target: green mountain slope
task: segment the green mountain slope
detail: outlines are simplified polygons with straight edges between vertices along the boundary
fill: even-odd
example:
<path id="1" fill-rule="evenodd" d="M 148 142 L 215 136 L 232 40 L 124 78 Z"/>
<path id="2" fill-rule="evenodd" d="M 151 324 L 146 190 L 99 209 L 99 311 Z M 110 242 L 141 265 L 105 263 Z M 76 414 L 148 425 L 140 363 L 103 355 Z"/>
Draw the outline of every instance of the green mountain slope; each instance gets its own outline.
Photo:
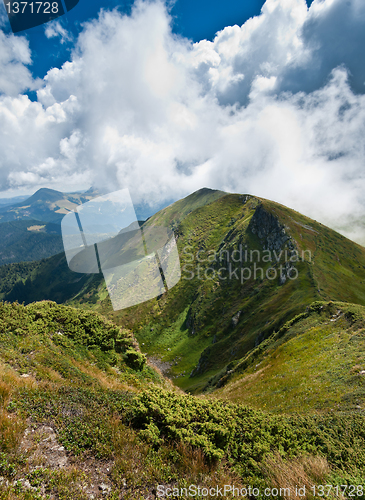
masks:
<path id="1" fill-rule="evenodd" d="M 146 229 L 162 222 L 175 230 L 183 275 L 178 284 L 162 296 L 139 305 L 120 311 L 112 311 L 110 300 L 101 276 L 74 273 L 68 270 L 64 257 L 55 256 L 35 266 L 21 267 L 21 280 L 16 284 L 17 268 L 10 266 L 2 273 L 1 299 L 28 301 L 46 299 L 71 303 L 75 306 L 99 311 L 134 332 L 144 352 L 170 364 L 169 374 L 177 385 L 192 392 L 199 391 L 223 383 L 227 374 L 251 351 L 314 301 L 325 300 L 348 302 L 365 305 L 365 249 L 319 223 L 277 203 L 247 195 L 222 195 L 206 190 L 202 190 L 158 212 L 145 223 Z"/>
<path id="2" fill-rule="evenodd" d="M 248 352 L 315 300 L 337 300 L 365 304 L 365 289 L 358 284 L 365 280 L 365 249 L 322 225 L 276 203 L 248 196 L 228 195 L 211 204 L 194 211 L 184 218 L 177 228 L 178 244 L 182 267 L 182 279 L 173 289 L 159 299 L 111 315 L 115 320 L 132 328 L 147 352 L 171 363 L 170 373 L 180 387 L 194 391 L 202 389 L 230 369 Z M 248 251 L 248 262 L 237 262 L 240 248 Z M 297 279 L 285 278 L 292 265 L 296 270 L 289 274 Z M 271 254 L 271 262 L 262 261 Z M 280 265 L 285 277 L 280 277 Z M 153 225 L 154 217 L 146 223 Z M 271 266 L 271 274 L 266 274 Z"/>
<path id="3" fill-rule="evenodd" d="M 221 385 L 226 384 L 213 394 L 217 397 L 227 398 L 232 401 L 241 401 L 253 406 L 277 412 L 304 413 L 345 410 L 352 409 L 361 413 L 365 407 L 365 307 L 339 302 L 318 302 L 314 303 L 253 350 L 221 379 Z"/>
<path id="4" fill-rule="evenodd" d="M 303 417 L 279 415 L 220 400 L 185 395 L 176 390 L 147 364 L 131 332 L 118 327 L 98 314 L 46 301 L 25 306 L 0 302 L 0 498 L 7 500 L 39 500 L 43 498 L 82 500 L 107 498 L 154 499 L 160 491 L 188 498 L 183 489 L 193 485 L 206 497 L 216 497 L 215 493 L 230 485 L 257 498 L 277 498 L 278 494 L 265 492 L 266 488 L 283 488 L 283 497 L 293 497 L 298 483 L 305 491 L 301 498 L 313 498 L 320 484 L 341 485 L 339 491 L 330 491 L 326 498 L 334 499 L 350 488 L 357 498 L 363 499 L 362 479 L 365 471 L 365 438 L 364 415 L 350 411 L 324 415 Z M 227 490 L 224 498 L 237 498 L 237 491 Z"/>

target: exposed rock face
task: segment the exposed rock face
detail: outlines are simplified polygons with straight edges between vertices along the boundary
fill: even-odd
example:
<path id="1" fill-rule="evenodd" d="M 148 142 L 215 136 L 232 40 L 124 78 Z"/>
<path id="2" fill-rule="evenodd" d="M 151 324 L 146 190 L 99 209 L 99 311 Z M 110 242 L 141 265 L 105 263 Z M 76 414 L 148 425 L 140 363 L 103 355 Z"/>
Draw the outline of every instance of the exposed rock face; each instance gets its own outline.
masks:
<path id="1" fill-rule="evenodd" d="M 278 219 L 271 213 L 266 211 L 262 205 L 259 205 L 251 219 L 249 226 L 253 234 L 256 234 L 259 238 L 264 250 L 279 252 L 285 249 L 288 250 L 288 255 L 290 256 L 295 253 L 297 249 L 295 244 L 290 236 L 286 232 L 284 225 L 280 223 Z M 286 261 L 279 277 L 279 284 L 282 285 L 286 282 L 288 274 L 296 266 L 291 262 Z"/>
<path id="2" fill-rule="evenodd" d="M 159 358 L 155 356 L 149 356 L 147 359 L 152 365 L 161 371 L 164 376 L 169 376 L 169 373 L 171 368 L 173 364 L 172 362 L 164 362 Z"/>
<path id="3" fill-rule="evenodd" d="M 250 195 L 241 195 L 239 198 L 242 202 L 243 205 L 247 203 L 248 200 L 252 198 Z"/>
<path id="4" fill-rule="evenodd" d="M 232 326 L 235 327 L 238 323 L 240 316 L 242 312 L 241 310 L 239 311 L 232 317 L 231 322 Z"/>
<path id="5" fill-rule="evenodd" d="M 290 237 L 286 232 L 284 227 L 273 214 L 265 210 L 262 205 L 259 205 L 256 210 L 250 221 L 249 228 L 252 232 L 252 233 L 257 235 L 263 245 L 264 250 L 278 251 L 283 249 L 284 245 L 287 245 L 288 249 L 293 250 L 295 247 Z"/>
<path id="6" fill-rule="evenodd" d="M 197 365 L 192 371 L 190 374 L 190 377 L 193 377 L 205 371 L 208 365 L 209 361 L 210 353 L 211 350 L 208 346 L 203 352 L 200 357 L 199 361 Z"/>
<path id="7" fill-rule="evenodd" d="M 53 428 L 41 424 L 37 429 L 30 427 L 25 430 L 23 439 L 21 443 L 21 450 L 33 450 L 33 454 L 29 462 L 46 463 L 49 468 L 64 468 L 68 463 L 68 459 L 65 448 L 58 443 L 56 434 Z M 34 446 L 34 441 L 37 441 L 37 447 Z"/>
<path id="8" fill-rule="evenodd" d="M 187 315 L 186 320 L 186 325 L 189 330 L 191 335 L 194 336 L 197 332 L 198 325 L 195 317 L 192 311 L 192 308 L 190 308 Z"/>

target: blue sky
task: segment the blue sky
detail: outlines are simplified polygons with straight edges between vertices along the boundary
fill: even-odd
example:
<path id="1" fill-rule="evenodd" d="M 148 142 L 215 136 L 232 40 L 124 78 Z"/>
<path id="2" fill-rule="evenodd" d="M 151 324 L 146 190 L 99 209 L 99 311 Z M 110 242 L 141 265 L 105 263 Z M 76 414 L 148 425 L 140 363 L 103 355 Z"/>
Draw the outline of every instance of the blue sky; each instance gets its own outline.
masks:
<path id="1" fill-rule="evenodd" d="M 202 39 L 212 40 L 217 32 L 228 26 L 236 24 L 240 26 L 248 19 L 260 13 L 264 0 L 205 0 L 177 0 L 170 8 L 170 12 L 173 18 L 173 31 L 196 42 Z M 43 77 L 51 67 L 60 67 L 70 56 L 70 51 L 73 45 L 71 41 L 61 45 L 58 39 L 46 39 L 44 34 L 45 26 L 39 26 L 20 33 L 16 36 L 22 36 L 26 35 L 29 40 L 33 56 L 32 72 L 34 76 Z M 97 17 L 100 9 L 112 9 L 116 8 L 121 12 L 129 13 L 134 0 L 80 0 L 78 5 L 60 19 L 62 26 L 76 37 L 81 30 L 84 22 Z M 9 23 L 3 27 L 5 32 L 11 32 Z M 313 0 L 307 0 L 307 5 L 311 4 Z M 4 8 L 1 2 L 0 8 Z"/>
<path id="2" fill-rule="evenodd" d="M 229 1 L 225 2 L 178 0 L 170 9 L 160 0 L 138 0 L 133 5 L 112 0 L 100 3 L 94 0 L 81 0 L 64 18 L 13 36 L 4 22 L 0 34 L 0 197 L 31 193 L 43 186 L 67 192 L 94 186 L 110 191 L 129 187 L 135 201 L 156 205 L 182 197 L 203 187 L 222 189 L 228 192 L 249 193 L 280 202 L 344 232 L 349 237 L 365 239 L 364 225 L 365 215 L 365 60 L 365 0 L 314 0 L 310 5 L 304 0 Z M 97 17 L 101 5 L 106 9 Z"/>

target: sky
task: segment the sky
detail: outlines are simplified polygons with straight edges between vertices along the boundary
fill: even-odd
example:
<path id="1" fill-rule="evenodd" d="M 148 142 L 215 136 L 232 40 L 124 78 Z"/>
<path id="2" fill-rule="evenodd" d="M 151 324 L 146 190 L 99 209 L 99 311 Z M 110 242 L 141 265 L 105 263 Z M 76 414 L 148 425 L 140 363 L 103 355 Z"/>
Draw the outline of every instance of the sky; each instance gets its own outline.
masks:
<path id="1" fill-rule="evenodd" d="M 128 187 L 137 203 L 144 201 L 156 206 L 167 200 L 177 199 L 203 187 L 217 188 L 230 192 L 248 193 L 280 202 L 330 226 L 359 241 L 365 241 L 365 62 L 363 52 L 365 44 L 365 2 L 361 0 L 303 0 L 229 1 L 225 2 L 177 0 L 174 4 L 156 0 L 130 2 L 82 0 L 68 15 L 43 26 L 13 35 L 10 31 L 4 8 L 0 15 L 0 197 L 34 192 L 37 188 L 46 187 L 68 192 L 95 186 L 110 191 Z"/>

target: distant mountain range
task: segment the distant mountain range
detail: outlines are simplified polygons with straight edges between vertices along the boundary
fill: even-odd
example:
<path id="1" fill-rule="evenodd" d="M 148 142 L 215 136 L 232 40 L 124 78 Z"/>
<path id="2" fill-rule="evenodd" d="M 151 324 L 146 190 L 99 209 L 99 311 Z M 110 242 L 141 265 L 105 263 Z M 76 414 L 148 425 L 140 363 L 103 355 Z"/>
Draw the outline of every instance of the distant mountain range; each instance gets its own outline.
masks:
<path id="1" fill-rule="evenodd" d="M 10 263 L 36 261 L 55 255 L 63 251 L 63 247 L 60 224 L 64 216 L 78 206 L 100 195 L 99 191 L 92 187 L 84 192 L 64 193 L 43 187 L 29 197 L 23 196 L 7 199 L 0 199 L 0 266 Z M 135 209 L 138 219 L 144 221 L 155 212 L 146 204 L 136 204 Z M 163 204 L 156 208 L 158 210 L 167 204 Z"/>
<path id="2" fill-rule="evenodd" d="M 0 223 L 19 220 L 37 220 L 43 222 L 47 222 L 60 223 L 64 215 L 82 203 L 84 203 L 95 197 L 95 193 L 88 194 L 86 193 L 73 193 L 67 194 L 47 188 L 42 188 L 28 198 L 19 202 L 6 206 L 0 207 Z"/>
<path id="3" fill-rule="evenodd" d="M 19 197 L 11 199 L 11 204 L 0 204 L 0 265 L 17 262 L 30 261 L 36 261 L 54 255 L 63 251 L 60 223 L 65 214 L 79 205 L 88 201 L 98 194 L 94 192 L 65 194 L 51 189 L 43 188 L 29 197 Z"/>
<path id="4" fill-rule="evenodd" d="M 29 196 L 23 195 L 24 196 L 20 196 L 9 198 L 0 198 L 0 207 L 2 207 L 16 204 L 22 202 L 22 201 L 27 199 Z"/>

